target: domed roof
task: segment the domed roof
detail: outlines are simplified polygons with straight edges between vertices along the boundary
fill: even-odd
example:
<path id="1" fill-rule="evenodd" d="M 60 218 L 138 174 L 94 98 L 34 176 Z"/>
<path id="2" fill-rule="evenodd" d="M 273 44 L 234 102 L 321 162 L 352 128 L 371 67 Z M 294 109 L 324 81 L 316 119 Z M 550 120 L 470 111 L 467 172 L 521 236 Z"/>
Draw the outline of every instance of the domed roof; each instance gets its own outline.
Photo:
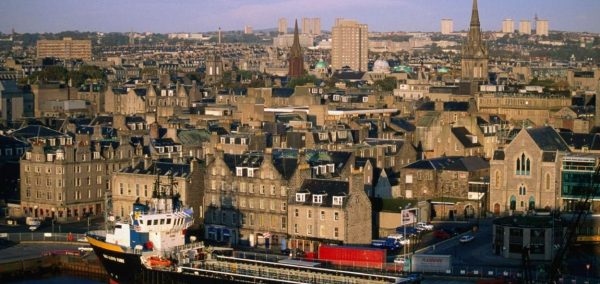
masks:
<path id="1" fill-rule="evenodd" d="M 390 68 L 389 63 L 385 60 L 379 59 L 375 61 L 373 67 L 373 72 L 380 73 L 388 73 L 390 72 Z"/>
<path id="2" fill-rule="evenodd" d="M 438 68 L 437 71 L 439 73 L 448 73 L 449 69 L 445 67 L 440 67 L 442 68 Z"/>
<path id="3" fill-rule="evenodd" d="M 316 69 L 326 69 L 327 67 L 327 63 L 321 59 L 322 60 L 318 60 L 320 61 L 316 63 L 315 68 Z"/>
<path id="4" fill-rule="evenodd" d="M 399 66 L 395 66 L 393 69 L 394 72 L 399 72 L 412 73 L 413 71 L 413 69 L 411 67 L 403 65 L 397 65 Z"/>

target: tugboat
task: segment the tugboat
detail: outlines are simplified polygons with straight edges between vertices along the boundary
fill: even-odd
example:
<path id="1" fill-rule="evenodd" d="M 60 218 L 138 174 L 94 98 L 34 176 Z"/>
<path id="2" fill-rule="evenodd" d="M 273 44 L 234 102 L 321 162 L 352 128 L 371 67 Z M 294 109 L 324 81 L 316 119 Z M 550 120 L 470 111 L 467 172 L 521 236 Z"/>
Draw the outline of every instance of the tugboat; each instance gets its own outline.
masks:
<path id="1" fill-rule="evenodd" d="M 85 236 L 110 277 L 110 283 L 130 283 L 141 282 L 140 276 L 144 268 L 141 262 L 142 258 L 152 257 L 149 263 L 160 266 L 168 266 L 172 264 L 169 258 L 175 253 L 183 248 L 190 248 L 189 244 L 185 246 L 185 232 L 193 223 L 193 210 L 189 208 L 183 208 L 177 193 L 173 194 L 173 184 L 166 188 L 160 185 L 157 177 L 152 199 L 146 204 L 139 203 L 139 197 L 133 205 L 133 209 L 126 220 L 114 223 L 114 228 L 110 230 L 91 231 Z M 202 246 L 202 242 L 190 245 Z"/>

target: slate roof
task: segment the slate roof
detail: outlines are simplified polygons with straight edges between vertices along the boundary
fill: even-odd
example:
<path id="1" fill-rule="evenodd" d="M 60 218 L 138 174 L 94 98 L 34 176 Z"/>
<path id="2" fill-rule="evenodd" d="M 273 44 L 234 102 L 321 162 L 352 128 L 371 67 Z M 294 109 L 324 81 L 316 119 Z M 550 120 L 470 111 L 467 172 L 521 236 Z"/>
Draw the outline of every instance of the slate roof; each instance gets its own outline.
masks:
<path id="1" fill-rule="evenodd" d="M 349 183 L 344 181 L 335 180 L 327 179 L 306 179 L 300 188 L 299 193 L 309 193 L 311 196 L 308 197 L 304 203 L 295 201 L 295 198 L 293 199 L 295 204 L 312 204 L 312 195 L 326 195 L 323 197 L 323 201 L 319 206 L 326 207 L 331 207 L 333 203 L 333 196 L 348 196 L 349 192 Z M 344 200 L 344 204 L 347 202 L 346 197 Z"/>
<path id="2" fill-rule="evenodd" d="M 272 97 L 276 97 L 287 98 L 291 97 L 294 93 L 294 89 L 292 88 L 273 88 L 272 91 Z"/>
<path id="3" fill-rule="evenodd" d="M 175 177 L 185 177 L 189 176 L 190 172 L 190 164 L 178 164 L 165 160 L 160 160 L 152 163 L 148 168 L 144 168 L 144 163 L 140 162 L 133 167 L 128 167 L 124 168 L 119 172 L 126 173 L 140 174 L 153 175 L 158 175 L 156 174 L 165 175 L 172 175 Z"/>
<path id="4" fill-rule="evenodd" d="M 470 148 L 479 147 L 483 146 L 478 142 L 473 144 L 471 137 L 470 139 L 467 135 L 473 135 L 464 127 L 455 127 L 451 129 L 451 130 L 454 135 L 461 143 L 465 148 Z"/>
<path id="5" fill-rule="evenodd" d="M 600 134 L 594 133 L 583 133 L 563 132 L 558 133 L 564 141 L 572 148 L 579 149 L 586 147 L 590 150 L 600 150 Z"/>
<path id="6" fill-rule="evenodd" d="M 416 161 L 404 167 L 410 169 L 442 170 L 459 171 L 472 171 L 479 170 L 485 168 L 489 168 L 489 164 L 490 163 L 479 157 L 470 156 L 468 157 L 453 156 L 451 157 L 441 157 L 432 159 Z"/>
<path id="7" fill-rule="evenodd" d="M 465 112 L 469 110 L 469 103 L 467 102 L 457 102 L 451 101 L 453 102 L 443 102 L 443 111 L 460 111 Z M 418 110 L 423 111 L 434 111 L 435 109 L 435 102 L 428 101 L 430 102 L 424 102 L 418 109 Z"/>
<path id="8" fill-rule="evenodd" d="M 555 162 L 556 160 L 556 152 L 546 152 L 545 150 L 542 154 L 542 161 L 545 162 Z"/>
<path id="9" fill-rule="evenodd" d="M 568 146 L 560 136 L 553 128 L 549 127 L 541 127 L 537 128 L 531 128 L 526 130 L 531 137 L 541 150 L 546 151 L 567 151 L 569 150 Z"/>
<path id="10" fill-rule="evenodd" d="M 505 154 L 504 150 L 495 150 L 493 156 L 492 160 L 504 160 L 505 158 Z"/>
<path id="11" fill-rule="evenodd" d="M 38 125 L 29 125 L 15 131 L 11 133 L 12 136 L 23 141 L 33 138 L 38 137 L 63 137 L 67 135 L 57 131 L 44 126 Z"/>
<path id="12" fill-rule="evenodd" d="M 177 136 L 182 145 L 199 146 L 203 144 L 201 143 L 210 141 L 210 136 L 211 136 L 210 132 L 204 129 L 181 129 L 177 131 Z"/>
<path id="13" fill-rule="evenodd" d="M 408 132 L 412 132 L 415 131 L 416 128 L 414 124 L 410 123 L 407 119 L 403 118 L 401 118 L 393 117 L 392 119 L 391 117 L 390 123 Z"/>
<path id="14" fill-rule="evenodd" d="M 135 89 L 134 90 L 134 91 L 136 95 L 141 97 L 145 97 L 147 93 L 147 89 L 143 88 L 137 88 Z"/>

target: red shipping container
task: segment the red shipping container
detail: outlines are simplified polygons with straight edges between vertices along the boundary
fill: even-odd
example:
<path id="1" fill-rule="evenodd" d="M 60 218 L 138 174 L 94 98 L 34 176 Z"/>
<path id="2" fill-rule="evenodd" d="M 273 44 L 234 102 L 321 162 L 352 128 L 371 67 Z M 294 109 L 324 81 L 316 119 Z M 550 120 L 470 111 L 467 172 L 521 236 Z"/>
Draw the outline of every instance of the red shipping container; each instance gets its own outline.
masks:
<path id="1" fill-rule="evenodd" d="M 325 260 L 337 265 L 364 267 L 375 267 L 380 268 L 386 264 L 386 250 L 382 249 L 361 247 L 337 246 L 320 245 L 318 252 L 318 258 L 321 260 Z"/>

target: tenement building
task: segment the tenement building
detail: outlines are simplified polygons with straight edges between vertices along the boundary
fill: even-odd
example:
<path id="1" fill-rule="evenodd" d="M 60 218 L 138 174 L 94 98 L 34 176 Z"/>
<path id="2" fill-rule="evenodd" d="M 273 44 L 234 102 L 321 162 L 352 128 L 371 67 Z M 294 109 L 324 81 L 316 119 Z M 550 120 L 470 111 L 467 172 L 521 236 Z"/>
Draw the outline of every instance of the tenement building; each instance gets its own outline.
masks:
<path id="1" fill-rule="evenodd" d="M 269 148 L 264 153 L 256 152 L 250 152 L 242 154 L 225 154 L 218 149 L 215 155 L 207 157 L 207 172 L 205 180 L 204 208 L 205 212 L 205 238 L 233 244 L 260 245 L 267 243 L 275 244 L 286 241 L 288 229 L 288 197 L 294 188 L 298 188 L 304 179 L 310 177 L 311 172 L 303 153 L 292 153 L 278 150 L 274 151 Z"/>
<path id="2" fill-rule="evenodd" d="M 316 253 L 320 244 L 346 244 L 363 245 L 371 243 L 372 233 L 372 213 L 370 200 L 364 190 L 363 175 L 361 169 L 352 168 L 348 181 L 332 179 L 307 179 L 289 200 L 288 218 L 290 222 L 289 234 L 291 239 L 289 247 L 309 253 Z"/>
<path id="3" fill-rule="evenodd" d="M 202 206 L 202 195 L 204 191 L 204 176 L 205 170 L 203 162 L 195 159 L 193 159 L 180 163 L 176 163 L 170 160 L 164 159 L 151 161 L 148 157 L 141 161 L 126 167 L 117 172 L 112 175 L 112 213 L 117 217 L 123 218 L 127 217 L 132 210 L 133 203 L 137 201 L 143 203 L 149 202 L 153 196 L 162 193 L 177 195 L 185 207 L 193 208 L 194 213 L 194 217 L 198 222 L 202 222 L 204 210 Z"/>
<path id="4" fill-rule="evenodd" d="M 129 143 L 116 140 L 91 140 L 89 136 L 79 135 L 77 141 L 66 135 L 54 138 L 32 140 L 32 149 L 26 152 L 20 164 L 21 182 L 21 205 L 24 215 L 45 218 L 51 218 L 60 221 L 74 220 L 91 215 L 101 215 L 104 211 L 104 194 L 110 187 L 109 181 L 112 173 L 128 165 L 134 155 L 141 155 L 141 147 L 134 147 Z"/>

